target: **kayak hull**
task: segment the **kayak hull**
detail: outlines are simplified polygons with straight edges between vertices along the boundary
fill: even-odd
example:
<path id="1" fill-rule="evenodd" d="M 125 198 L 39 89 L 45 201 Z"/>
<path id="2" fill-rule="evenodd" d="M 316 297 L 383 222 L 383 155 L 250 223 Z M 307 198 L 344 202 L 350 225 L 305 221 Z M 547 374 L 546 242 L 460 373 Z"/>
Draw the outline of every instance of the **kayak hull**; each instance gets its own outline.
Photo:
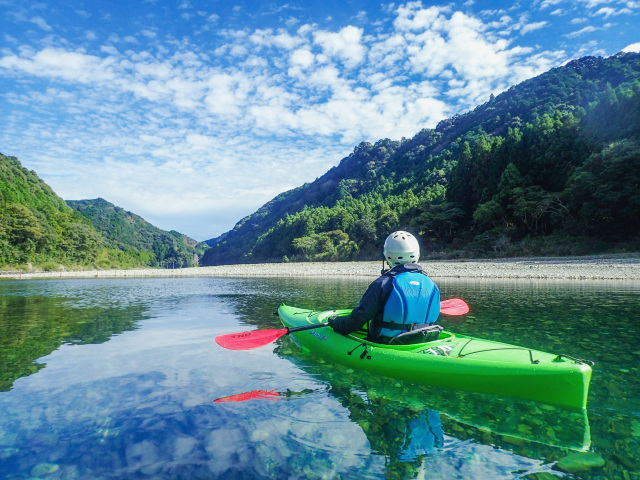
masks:
<path id="1" fill-rule="evenodd" d="M 592 370 L 588 364 L 570 358 L 508 344 L 480 339 L 444 331 L 437 340 L 421 344 L 409 345 L 383 345 L 367 341 L 362 331 L 344 337 L 327 327 L 290 333 L 294 342 L 304 350 L 343 365 L 385 376 L 412 382 L 469 391 L 526 399 L 560 406 L 572 409 L 585 409 Z M 289 328 L 325 322 L 329 316 L 349 314 L 350 310 L 340 310 L 319 312 L 283 305 L 277 311 L 284 326 Z"/>

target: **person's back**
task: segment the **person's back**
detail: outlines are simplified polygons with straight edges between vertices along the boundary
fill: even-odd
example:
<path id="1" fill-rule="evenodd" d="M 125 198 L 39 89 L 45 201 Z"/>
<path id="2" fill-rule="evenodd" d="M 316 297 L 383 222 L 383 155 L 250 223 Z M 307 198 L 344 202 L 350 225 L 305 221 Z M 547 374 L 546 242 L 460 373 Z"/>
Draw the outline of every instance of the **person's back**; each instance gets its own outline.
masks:
<path id="1" fill-rule="evenodd" d="M 433 324 L 437 320 L 440 310 L 440 297 L 438 288 L 422 269 L 418 262 L 420 253 L 418 241 L 409 232 L 399 231 L 391 234 L 384 243 L 384 257 L 391 269 L 387 271 L 370 285 L 358 305 L 349 316 L 332 318 L 328 321 L 337 333 L 348 334 L 360 329 L 369 321 L 369 335 L 371 340 L 386 343 L 404 333 Z"/>
<path id="2" fill-rule="evenodd" d="M 385 304 L 382 320 L 378 322 L 381 328 L 377 336 L 392 338 L 413 329 L 432 324 L 438 319 L 440 299 L 439 290 L 432 280 L 422 271 L 406 271 L 393 277 L 393 288 Z"/>

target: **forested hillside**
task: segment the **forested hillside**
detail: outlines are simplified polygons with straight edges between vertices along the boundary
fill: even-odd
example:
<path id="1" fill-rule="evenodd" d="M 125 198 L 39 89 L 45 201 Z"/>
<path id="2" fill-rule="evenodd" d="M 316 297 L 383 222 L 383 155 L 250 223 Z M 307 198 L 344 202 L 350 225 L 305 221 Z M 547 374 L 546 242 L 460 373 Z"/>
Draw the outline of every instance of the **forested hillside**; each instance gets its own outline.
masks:
<path id="1" fill-rule="evenodd" d="M 382 242 L 389 232 L 403 227 L 420 235 L 424 251 L 449 256 L 486 256 L 580 254 L 629 249 L 640 250 L 640 110 L 640 54 L 628 53 L 606 58 L 585 57 L 513 87 L 470 112 L 440 122 L 435 129 L 424 129 L 411 139 L 396 141 L 385 139 L 373 144 L 363 142 L 337 166 L 311 183 L 283 193 L 240 222 L 207 252 L 201 262 L 206 265 L 242 262 L 303 260 L 378 259 Z"/>
<path id="2" fill-rule="evenodd" d="M 139 216 L 114 205 L 101 198 L 90 200 L 67 201 L 68 205 L 88 219 L 102 236 L 105 246 L 135 255 L 140 259 L 143 264 L 154 266 L 164 266 L 170 268 L 179 268 L 198 265 L 198 260 L 208 247 L 176 231 L 167 232 L 154 226 Z"/>
<path id="3" fill-rule="evenodd" d="M 44 264 L 53 261 L 69 264 L 86 264 L 96 259 L 101 247 L 101 238 L 87 219 L 75 212 L 40 179 L 35 172 L 25 169 L 15 157 L 10 157 L 0 154 L 0 266 L 25 264 L 30 262 Z"/>
<path id="4" fill-rule="evenodd" d="M 72 208 L 32 171 L 23 168 L 18 159 L 0 154 L 0 268 L 21 268 L 30 265 L 46 270 L 56 270 L 69 267 L 128 268 L 147 266 L 157 266 L 175 268 L 197 265 L 198 259 L 209 245 L 197 242 L 175 231 L 167 232 L 154 227 L 140 217 L 100 199 L 71 202 Z"/>

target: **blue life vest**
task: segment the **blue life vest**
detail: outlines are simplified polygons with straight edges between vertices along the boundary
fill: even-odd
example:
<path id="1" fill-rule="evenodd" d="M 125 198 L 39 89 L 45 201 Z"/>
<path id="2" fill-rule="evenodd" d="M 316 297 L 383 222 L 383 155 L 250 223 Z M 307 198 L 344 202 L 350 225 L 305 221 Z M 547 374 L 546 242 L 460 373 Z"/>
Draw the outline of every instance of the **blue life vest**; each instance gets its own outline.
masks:
<path id="1" fill-rule="evenodd" d="M 385 305 L 382 320 L 383 327 L 379 335 L 385 337 L 392 337 L 410 330 L 412 324 L 432 324 L 437 320 L 440 313 L 440 291 L 430 278 L 421 273 L 413 272 L 404 272 L 393 277 L 393 289 Z M 385 328 L 384 323 L 395 323 L 394 328 Z M 406 325 L 405 329 L 401 329 L 401 325 Z"/>
<path id="2" fill-rule="evenodd" d="M 410 462 L 415 460 L 417 456 L 431 453 L 444 445 L 444 433 L 440 416 L 440 412 L 429 410 L 416 418 L 411 418 L 407 419 L 407 431 L 405 431 L 404 442 L 399 451 L 398 459 L 402 462 Z"/>

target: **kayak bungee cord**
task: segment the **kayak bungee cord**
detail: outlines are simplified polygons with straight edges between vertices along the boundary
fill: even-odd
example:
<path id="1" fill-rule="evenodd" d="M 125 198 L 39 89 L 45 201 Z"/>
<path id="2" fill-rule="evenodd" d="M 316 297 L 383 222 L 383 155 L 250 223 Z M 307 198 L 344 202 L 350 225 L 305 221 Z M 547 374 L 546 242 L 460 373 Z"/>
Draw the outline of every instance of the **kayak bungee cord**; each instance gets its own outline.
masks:
<path id="1" fill-rule="evenodd" d="M 587 364 L 591 366 L 591 367 L 595 366 L 595 362 L 591 360 L 578 358 L 565 354 L 560 354 L 552 361 L 561 361 L 563 357 L 571 360 L 576 364 Z"/>
<path id="2" fill-rule="evenodd" d="M 369 361 L 372 357 L 369 354 L 368 347 L 366 343 L 360 343 L 350 351 L 346 353 L 348 354 L 346 355 L 352 355 L 355 350 L 361 347 L 364 347 L 364 350 L 360 356 L 360 359 L 364 359 L 366 357 Z"/>
<path id="3" fill-rule="evenodd" d="M 533 355 L 533 350 L 521 347 L 501 347 L 486 349 L 479 350 L 467 353 L 466 352 L 463 356 L 462 352 L 466 346 L 470 344 L 474 339 L 470 339 L 469 341 L 464 344 L 457 356 L 459 358 L 463 358 L 474 354 L 487 352 L 494 351 L 519 350 L 527 351 L 529 352 L 530 360 L 532 364 L 538 364 L 540 360 L 534 360 Z"/>

